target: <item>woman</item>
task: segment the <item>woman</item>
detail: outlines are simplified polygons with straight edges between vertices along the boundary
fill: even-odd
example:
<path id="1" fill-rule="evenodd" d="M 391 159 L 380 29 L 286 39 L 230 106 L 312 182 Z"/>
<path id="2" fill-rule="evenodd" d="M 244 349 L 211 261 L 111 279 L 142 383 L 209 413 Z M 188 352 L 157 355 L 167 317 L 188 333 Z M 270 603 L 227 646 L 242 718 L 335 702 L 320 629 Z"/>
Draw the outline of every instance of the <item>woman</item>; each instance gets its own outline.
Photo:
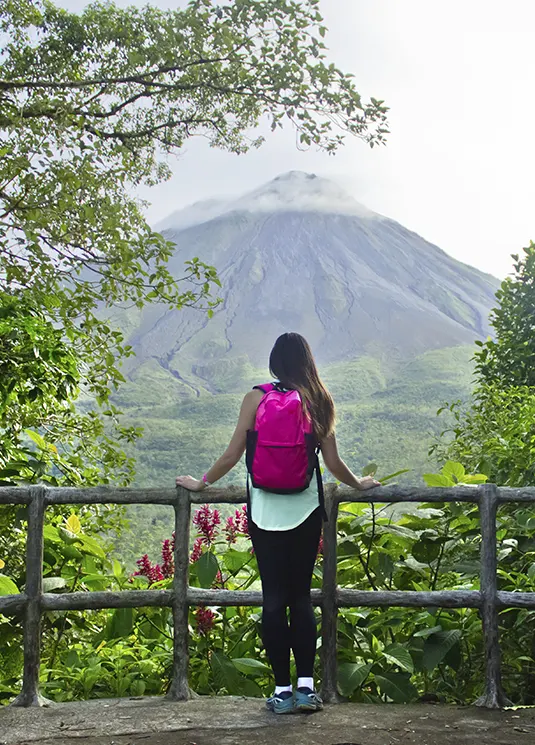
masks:
<path id="1" fill-rule="evenodd" d="M 317 555 L 322 523 L 318 483 L 309 470 L 305 488 L 274 492 L 250 485 L 249 530 L 258 563 L 263 593 L 262 633 L 264 645 L 274 673 L 276 691 L 267 701 L 267 708 L 277 714 L 290 713 L 295 710 L 314 711 L 322 708 L 322 701 L 314 689 L 313 673 L 316 649 L 316 623 L 310 596 L 312 573 Z M 379 482 L 370 477 L 357 478 L 339 456 L 334 432 L 335 412 L 333 400 L 320 378 L 308 342 L 297 333 L 286 333 L 278 338 L 271 352 L 269 363 L 271 373 L 278 381 L 277 385 L 254 389 L 244 397 L 235 431 L 225 453 L 200 480 L 185 475 L 176 479 L 177 485 L 192 491 L 200 491 L 224 476 L 234 467 L 243 455 L 251 432 L 260 429 L 257 412 L 262 401 L 262 418 L 266 412 L 265 399 L 267 390 L 300 397 L 299 410 L 308 421 L 327 468 L 336 479 L 352 487 L 363 490 L 378 486 Z M 294 694 L 290 678 L 290 649 L 294 652 L 297 674 L 297 687 Z M 248 452 L 248 468 L 251 472 L 251 459 Z M 287 607 L 290 611 L 290 623 L 287 618 Z"/>

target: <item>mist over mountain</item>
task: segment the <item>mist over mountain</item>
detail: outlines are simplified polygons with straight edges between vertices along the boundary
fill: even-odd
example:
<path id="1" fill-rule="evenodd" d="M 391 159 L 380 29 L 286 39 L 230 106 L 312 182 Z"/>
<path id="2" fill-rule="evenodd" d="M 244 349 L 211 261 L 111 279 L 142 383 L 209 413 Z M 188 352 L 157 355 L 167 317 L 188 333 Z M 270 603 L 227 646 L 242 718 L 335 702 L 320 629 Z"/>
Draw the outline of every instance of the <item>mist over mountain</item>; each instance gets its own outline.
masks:
<path id="1" fill-rule="evenodd" d="M 364 217 L 380 217 L 358 202 L 333 181 L 298 171 L 291 171 L 279 176 L 270 182 L 240 197 L 231 199 L 213 198 L 198 202 L 176 211 L 159 223 L 155 228 L 160 231 L 175 230 L 206 222 L 216 217 L 233 212 L 255 212 L 260 213 L 298 210 L 304 212 L 330 212 L 334 214 L 351 214 Z"/>
<path id="2" fill-rule="evenodd" d="M 144 366 L 165 371 L 198 393 L 201 388 L 211 391 L 231 389 L 236 376 L 225 377 L 225 370 L 240 370 L 243 378 L 256 368 L 265 368 L 269 351 L 277 335 L 290 329 L 307 336 L 321 365 L 326 365 L 371 356 L 398 363 L 430 350 L 469 344 L 489 334 L 488 316 L 499 281 L 458 261 L 393 220 L 368 210 L 332 181 L 296 171 L 282 175 L 261 187 L 236 199 L 212 199 L 174 213 L 158 226 L 177 247 L 168 267 L 177 277 L 183 275 L 183 261 L 195 256 L 217 268 L 222 284 L 222 301 L 212 320 L 196 310 L 171 311 L 158 305 L 147 308 L 131 329 L 130 340 L 137 354 L 128 369 L 129 376 Z"/>

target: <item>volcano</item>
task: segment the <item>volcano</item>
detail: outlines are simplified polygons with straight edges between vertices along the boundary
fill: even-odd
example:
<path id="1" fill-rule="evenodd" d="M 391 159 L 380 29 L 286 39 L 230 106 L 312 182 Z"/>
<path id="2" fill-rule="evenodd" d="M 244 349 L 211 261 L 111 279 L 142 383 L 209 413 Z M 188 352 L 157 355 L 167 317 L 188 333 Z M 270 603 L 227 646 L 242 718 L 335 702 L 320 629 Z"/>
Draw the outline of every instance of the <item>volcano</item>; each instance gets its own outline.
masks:
<path id="1" fill-rule="evenodd" d="M 127 370 L 129 376 L 147 364 L 161 368 L 198 393 L 203 387 L 213 392 L 225 390 L 224 371 L 238 367 L 265 368 L 270 348 L 278 334 L 292 329 L 307 337 L 320 364 L 325 365 L 370 356 L 397 363 L 434 349 L 470 344 L 489 335 L 488 318 L 499 280 L 460 262 L 399 223 L 365 208 L 334 182 L 313 174 L 291 171 L 236 199 L 211 199 L 173 213 L 157 227 L 177 247 L 168 267 L 177 278 L 184 274 L 184 261 L 195 256 L 216 267 L 222 284 L 221 303 L 210 321 L 203 312 L 190 309 L 175 311 L 156 305 L 145 309 L 131 329 L 129 342 L 137 353 Z"/>

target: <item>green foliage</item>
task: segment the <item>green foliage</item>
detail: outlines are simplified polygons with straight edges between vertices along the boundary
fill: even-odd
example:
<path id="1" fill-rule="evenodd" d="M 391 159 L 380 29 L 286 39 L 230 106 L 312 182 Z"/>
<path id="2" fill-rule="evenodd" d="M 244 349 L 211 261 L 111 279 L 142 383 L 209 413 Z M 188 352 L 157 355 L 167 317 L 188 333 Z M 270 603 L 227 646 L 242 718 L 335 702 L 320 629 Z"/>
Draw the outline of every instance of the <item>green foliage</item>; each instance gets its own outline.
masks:
<path id="1" fill-rule="evenodd" d="M 492 482 L 507 486 L 522 486 L 533 485 L 535 478 L 535 328 L 533 324 L 535 309 L 535 244 L 531 243 L 523 252 L 523 256 L 513 255 L 515 274 L 503 281 L 496 295 L 498 304 L 491 314 L 491 323 L 495 331 L 495 337 L 484 342 L 476 342 L 478 348 L 475 354 L 475 385 L 471 400 L 466 406 L 457 401 L 438 410 L 453 415 L 453 423 L 442 434 L 441 440 L 432 447 L 433 454 L 440 459 L 450 458 L 462 462 L 469 471 L 476 470 L 486 474 Z"/>
<path id="2" fill-rule="evenodd" d="M 356 702 L 408 702 L 421 698 L 470 703 L 482 692 L 484 659 L 481 619 L 475 610 L 381 608 L 343 608 L 339 610 L 338 631 L 339 692 Z M 479 589 L 480 532 L 478 510 L 475 504 L 370 505 L 354 503 L 341 505 L 338 524 L 338 585 L 355 589 L 412 590 Z M 172 658 L 172 617 L 170 608 L 139 608 L 76 613 L 48 612 L 44 618 L 42 684 L 45 694 L 59 701 L 93 697 L 163 695 L 169 682 Z M 259 636 L 260 609 L 215 607 L 190 609 L 190 686 L 200 694 L 266 695 L 272 691 L 273 678 Z M 55 517 L 45 528 L 45 577 L 57 591 L 151 588 L 169 588 L 172 582 L 169 540 L 162 550 L 162 560 L 157 569 L 145 556 L 137 565 L 144 575 L 130 576 L 120 563 L 109 558 L 109 549 L 86 519 L 73 513 L 66 518 Z M 204 510 L 202 518 L 196 517 L 190 579 L 192 587 L 213 587 L 234 590 L 259 587 L 258 567 L 245 536 L 241 509 L 222 528 L 213 510 Z M 517 508 L 512 515 L 503 507 L 498 516 L 499 590 L 535 592 L 535 520 L 530 509 Z M 535 703 L 534 612 L 511 608 L 500 615 L 504 682 L 509 696 L 519 705 Z M 20 635 L 16 620 L 0 619 L 2 638 L 0 696 L 5 702 L 18 691 L 22 667 Z M 485 477 L 465 473 L 460 463 L 450 462 L 441 471 L 445 484 L 483 482 Z M 22 568 L 9 561 L 0 570 L 21 590 L 24 582 Z M 321 587 L 322 557 L 320 553 L 314 572 L 313 586 Z M 366 470 L 377 470 L 375 463 Z"/>
<path id="3" fill-rule="evenodd" d="M 450 487 L 460 484 L 466 485 L 469 484 L 481 484 L 487 482 L 487 476 L 483 474 L 467 474 L 465 468 L 461 463 L 453 461 L 447 461 L 442 468 L 440 473 L 436 474 L 424 474 L 423 477 L 427 486 Z"/>
<path id="4" fill-rule="evenodd" d="M 45 314 L 36 309 L 29 292 L 18 291 L 12 294 L 0 292 L 0 483 L 32 483 L 43 481 L 53 484 L 93 484 L 110 482 L 127 484 L 133 475 L 133 459 L 123 452 L 124 443 L 132 442 L 140 432 L 134 428 L 121 427 L 118 420 L 119 411 L 110 403 L 103 411 L 103 418 L 93 411 L 83 412 L 74 406 L 79 394 L 82 370 L 75 352 L 62 333 Z"/>
<path id="5" fill-rule="evenodd" d="M 0 573 L 0 595 L 18 594 L 19 591 L 15 583 L 8 577 Z"/>
<path id="6" fill-rule="evenodd" d="M 300 142 L 334 152 L 347 134 L 364 138 L 371 145 L 384 141 L 386 109 L 380 101 L 362 102 L 351 77 L 326 61 L 323 22 L 315 0 L 248 0 L 230 4 L 196 0 L 179 10 L 163 11 L 153 7 L 120 8 L 111 3 L 94 3 L 76 15 L 47 0 L 0 0 L 0 350 L 0 483 L 127 484 L 132 481 L 134 460 L 129 447 L 142 431 L 140 425 L 123 426 L 121 411 L 110 398 L 124 380 L 121 364 L 133 351 L 108 317 L 115 308 L 126 318 L 153 301 L 175 309 L 194 306 L 210 313 L 218 301 L 212 296 L 220 284 L 213 267 L 194 256 L 173 274 L 167 264 L 176 247 L 151 229 L 143 216 L 144 205 L 131 196 L 140 185 L 152 185 L 170 176 L 170 169 L 161 158 L 179 150 L 191 136 L 204 135 L 212 145 L 239 154 L 262 143 L 250 133 L 266 115 L 275 129 L 287 121 L 297 129 Z M 13 532 L 24 515 L 10 507 L 0 509 L 0 549 L 13 556 L 23 548 Z M 115 522 L 100 523 L 106 534 L 116 526 Z"/>
<path id="7" fill-rule="evenodd" d="M 490 320 L 495 332 L 495 338 L 482 342 L 476 342 L 479 348 L 475 355 L 477 380 L 481 383 L 503 389 L 526 386 L 535 387 L 535 333 L 533 325 L 533 318 L 535 314 L 535 243 L 530 242 L 529 246 L 523 249 L 523 256 L 513 255 L 513 266 L 515 274 L 506 278 L 496 293 L 497 305 L 491 313 Z"/>

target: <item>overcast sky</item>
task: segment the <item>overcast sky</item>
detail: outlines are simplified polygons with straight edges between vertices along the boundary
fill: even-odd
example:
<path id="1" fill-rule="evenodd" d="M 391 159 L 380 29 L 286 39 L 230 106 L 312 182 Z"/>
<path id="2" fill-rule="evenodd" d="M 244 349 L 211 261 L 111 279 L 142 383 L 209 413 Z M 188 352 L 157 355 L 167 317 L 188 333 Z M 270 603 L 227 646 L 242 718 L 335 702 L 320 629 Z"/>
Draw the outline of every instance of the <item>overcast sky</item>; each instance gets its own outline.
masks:
<path id="1" fill-rule="evenodd" d="M 208 197 L 242 193 L 290 169 L 309 171 L 336 179 L 369 208 L 393 218 L 460 259 L 502 278 L 511 270 L 510 255 L 535 238 L 535 56 L 532 45 L 535 28 L 535 1 L 529 0 L 322 0 L 321 7 L 330 31 L 326 39 L 332 59 L 345 71 L 354 73 L 359 91 L 365 97 L 383 98 L 391 108 L 388 146 L 371 150 L 359 140 L 350 141 L 334 158 L 314 151 L 298 152 L 292 130 L 270 137 L 262 149 L 239 157 L 208 148 L 202 140 L 193 140 L 173 163 L 174 176 L 172 181 L 141 193 L 152 202 L 148 217 L 154 223 L 183 205 Z M 74 11 L 87 4 L 78 0 L 63 0 L 62 5 Z M 180 7 L 180 0 L 155 1 L 160 7 Z M 117 3 L 143 5 L 147 2 Z"/>

